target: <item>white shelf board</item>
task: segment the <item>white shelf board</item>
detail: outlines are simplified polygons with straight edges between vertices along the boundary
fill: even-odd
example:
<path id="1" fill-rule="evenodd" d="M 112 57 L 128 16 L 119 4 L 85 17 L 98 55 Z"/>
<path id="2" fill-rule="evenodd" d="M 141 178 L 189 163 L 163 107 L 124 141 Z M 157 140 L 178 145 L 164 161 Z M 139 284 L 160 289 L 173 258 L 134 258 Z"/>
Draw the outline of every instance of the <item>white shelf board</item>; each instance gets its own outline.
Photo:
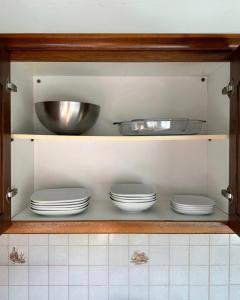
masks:
<path id="1" fill-rule="evenodd" d="M 226 134 L 220 134 L 212 135 L 214 134 L 206 135 L 189 135 L 155 136 L 91 136 L 77 135 L 79 136 L 73 135 L 49 135 L 29 134 L 12 134 L 10 138 L 15 139 L 32 140 L 30 139 L 39 140 L 49 140 L 62 141 L 66 140 L 87 141 L 189 141 L 212 140 L 226 140 L 230 137 Z"/>
<path id="2" fill-rule="evenodd" d="M 58 217 L 41 216 L 33 213 L 27 208 L 15 216 L 12 220 L 15 221 L 87 221 L 120 220 L 125 221 L 123 220 L 131 221 L 129 220 L 148 221 L 227 221 L 229 216 L 217 208 L 216 208 L 214 213 L 212 215 L 200 216 L 192 216 L 175 213 L 169 206 L 169 200 L 164 198 L 164 200 L 160 197 L 159 201 L 152 207 L 148 210 L 144 212 L 138 213 L 129 213 L 122 211 L 114 206 L 110 199 L 98 200 L 92 200 L 90 206 L 86 211 L 81 214 L 76 215 L 72 216 Z"/>

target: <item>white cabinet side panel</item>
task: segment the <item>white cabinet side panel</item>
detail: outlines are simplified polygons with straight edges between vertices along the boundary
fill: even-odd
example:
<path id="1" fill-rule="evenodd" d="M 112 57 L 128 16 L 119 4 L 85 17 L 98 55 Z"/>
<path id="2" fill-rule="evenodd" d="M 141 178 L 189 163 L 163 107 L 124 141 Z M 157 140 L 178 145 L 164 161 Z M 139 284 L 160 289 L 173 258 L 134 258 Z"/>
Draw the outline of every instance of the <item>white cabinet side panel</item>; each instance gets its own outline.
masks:
<path id="1" fill-rule="evenodd" d="M 13 217 L 21 211 L 26 208 L 29 202 L 30 197 L 33 192 L 34 188 L 34 161 L 33 157 L 34 153 L 34 143 L 29 140 L 14 140 L 11 145 L 11 155 L 12 159 L 11 164 L 11 185 L 17 188 L 18 192 L 16 196 L 12 199 L 12 203 L 11 207 L 12 211 L 11 213 Z"/>
<path id="2" fill-rule="evenodd" d="M 81 100 L 94 103 L 101 106 L 101 111 L 100 116 L 95 126 L 85 134 L 92 135 L 119 135 L 118 130 L 112 123 L 118 121 L 122 121 L 134 119 L 168 117 L 166 118 L 183 117 L 207 120 L 207 82 L 202 82 L 200 76 L 128 76 L 41 76 L 39 77 L 34 76 L 34 102 L 53 100 Z M 49 133 L 39 122 L 36 117 L 36 133 Z M 37 84 L 38 77 L 42 82 Z M 202 132 L 206 134 L 206 127 Z"/>
<path id="3" fill-rule="evenodd" d="M 91 189 L 96 200 L 109 199 L 108 193 L 112 183 L 121 182 L 142 182 L 152 184 L 157 188 L 159 195 L 167 195 L 175 193 L 188 193 L 207 194 L 207 148 L 206 141 L 197 141 L 191 142 L 183 141 L 143 142 L 89 142 L 67 141 L 44 141 L 40 140 L 35 142 L 35 186 L 36 190 L 44 188 L 69 187 L 85 186 Z"/>
<path id="4" fill-rule="evenodd" d="M 18 89 L 17 93 L 11 93 L 11 128 L 12 132 L 17 133 L 29 133 L 33 132 L 34 125 L 33 120 L 33 80 L 32 75 L 29 69 L 22 63 L 11 63 L 11 80 L 16 86 L 17 84 Z"/>
<path id="5" fill-rule="evenodd" d="M 207 109 L 208 115 L 207 119 L 208 123 L 208 134 L 229 134 L 229 111 L 230 107 L 229 99 L 226 95 L 222 95 L 222 88 L 228 84 L 230 79 L 230 63 L 225 63 L 215 71 L 208 76 L 208 82 L 207 86 L 208 96 L 208 107 Z"/>
<path id="6" fill-rule="evenodd" d="M 217 206 L 227 213 L 228 211 L 228 202 L 221 194 L 221 190 L 227 188 L 229 183 L 229 141 L 212 141 L 208 143 L 208 195 L 212 198 L 217 201 Z"/>

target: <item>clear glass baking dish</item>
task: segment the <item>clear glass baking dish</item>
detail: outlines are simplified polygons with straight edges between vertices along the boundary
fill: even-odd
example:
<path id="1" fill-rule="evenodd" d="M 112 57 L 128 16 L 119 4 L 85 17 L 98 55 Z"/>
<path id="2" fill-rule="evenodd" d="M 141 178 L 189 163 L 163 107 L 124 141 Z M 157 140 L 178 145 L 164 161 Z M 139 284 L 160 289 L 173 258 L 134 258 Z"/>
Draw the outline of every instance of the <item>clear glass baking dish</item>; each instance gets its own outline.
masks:
<path id="1" fill-rule="evenodd" d="M 202 125 L 207 121 L 201 120 L 196 120 L 185 118 L 172 118 L 170 119 L 138 119 L 129 121 L 117 122 L 112 123 L 119 126 L 119 130 L 121 135 L 193 135 L 201 133 Z"/>

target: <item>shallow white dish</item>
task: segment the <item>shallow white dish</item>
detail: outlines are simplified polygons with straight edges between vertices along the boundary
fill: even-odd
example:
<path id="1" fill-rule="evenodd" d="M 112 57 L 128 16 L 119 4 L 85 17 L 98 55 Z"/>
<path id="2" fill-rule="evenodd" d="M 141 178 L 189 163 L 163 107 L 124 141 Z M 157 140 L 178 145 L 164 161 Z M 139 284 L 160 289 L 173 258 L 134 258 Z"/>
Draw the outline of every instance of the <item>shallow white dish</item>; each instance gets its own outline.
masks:
<path id="1" fill-rule="evenodd" d="M 149 201 L 157 199 L 157 196 L 156 195 L 149 197 L 132 197 L 122 196 L 118 196 L 112 195 L 110 192 L 109 195 L 110 197 L 115 199 L 117 200 L 130 201 L 135 202 L 133 201 L 137 201 L 141 202 L 140 201 L 144 202 L 145 201 Z"/>
<path id="2" fill-rule="evenodd" d="M 142 203 L 127 203 L 115 201 L 112 201 L 115 206 L 124 211 L 129 212 L 138 212 L 146 210 L 153 206 L 157 201 L 153 201 Z"/>
<path id="3" fill-rule="evenodd" d="M 177 205 L 188 206 L 209 206 L 215 206 L 215 201 L 205 196 L 197 195 L 174 195 L 171 201 L 173 203 Z"/>
<path id="4" fill-rule="evenodd" d="M 69 215 L 73 215 L 81 213 L 87 209 L 89 207 L 87 206 L 85 207 L 80 209 L 76 209 L 67 211 L 66 210 L 62 211 L 42 211 L 29 208 L 31 212 L 38 214 L 38 215 L 49 216 L 61 216 L 65 215 L 65 216 Z"/>
<path id="5" fill-rule="evenodd" d="M 199 211 L 193 210 L 190 211 L 186 210 L 176 209 L 174 206 L 173 208 L 170 204 L 171 209 L 172 209 L 176 212 L 181 214 L 192 215 L 206 215 L 213 214 L 214 212 L 214 210 L 213 209 L 208 211 L 202 210 L 204 211 L 198 210 Z"/>
<path id="6" fill-rule="evenodd" d="M 57 203 L 55 202 L 51 203 L 47 202 L 49 203 L 43 202 L 36 202 L 31 200 L 31 204 L 36 206 L 53 207 L 63 207 L 68 206 L 72 207 L 70 206 L 82 205 L 88 202 L 89 202 L 90 198 L 87 199 L 83 201 L 68 202 L 64 203 L 63 202 L 61 203 Z"/>
<path id="7" fill-rule="evenodd" d="M 91 191 L 86 188 L 59 188 L 57 189 L 49 189 L 41 190 L 34 192 L 31 196 L 31 200 L 33 201 L 42 202 L 46 202 L 63 203 L 75 201 L 82 201 L 91 196 Z"/>
<path id="8" fill-rule="evenodd" d="M 113 184 L 111 188 L 111 189 L 110 193 L 115 196 L 137 197 L 150 197 L 155 195 L 156 193 L 155 189 L 151 186 L 144 184 Z"/>
<path id="9" fill-rule="evenodd" d="M 111 200 L 113 201 L 125 203 L 130 204 L 144 203 L 155 202 L 158 200 L 156 198 L 154 199 L 143 201 L 136 201 L 138 200 L 134 201 L 129 201 L 125 200 L 127 201 L 121 199 L 121 200 L 110 197 Z"/>

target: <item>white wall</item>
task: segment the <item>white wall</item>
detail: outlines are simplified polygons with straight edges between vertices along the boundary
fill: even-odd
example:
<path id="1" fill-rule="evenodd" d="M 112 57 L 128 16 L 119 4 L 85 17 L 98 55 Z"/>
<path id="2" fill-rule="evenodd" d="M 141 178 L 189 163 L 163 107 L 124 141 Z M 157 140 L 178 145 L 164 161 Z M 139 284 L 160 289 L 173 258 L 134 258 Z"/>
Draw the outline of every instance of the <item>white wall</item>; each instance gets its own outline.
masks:
<path id="1" fill-rule="evenodd" d="M 240 21 L 239 17 L 240 5 L 240 0 L 180 0 L 83 0 L 44 0 L 40 1 L 34 0 L 30 1 L 22 0 L 0 0 L 0 33 L 23 32 L 77 32 L 81 33 L 98 32 L 128 32 L 159 33 L 188 33 L 192 32 L 199 33 L 240 33 Z"/>

